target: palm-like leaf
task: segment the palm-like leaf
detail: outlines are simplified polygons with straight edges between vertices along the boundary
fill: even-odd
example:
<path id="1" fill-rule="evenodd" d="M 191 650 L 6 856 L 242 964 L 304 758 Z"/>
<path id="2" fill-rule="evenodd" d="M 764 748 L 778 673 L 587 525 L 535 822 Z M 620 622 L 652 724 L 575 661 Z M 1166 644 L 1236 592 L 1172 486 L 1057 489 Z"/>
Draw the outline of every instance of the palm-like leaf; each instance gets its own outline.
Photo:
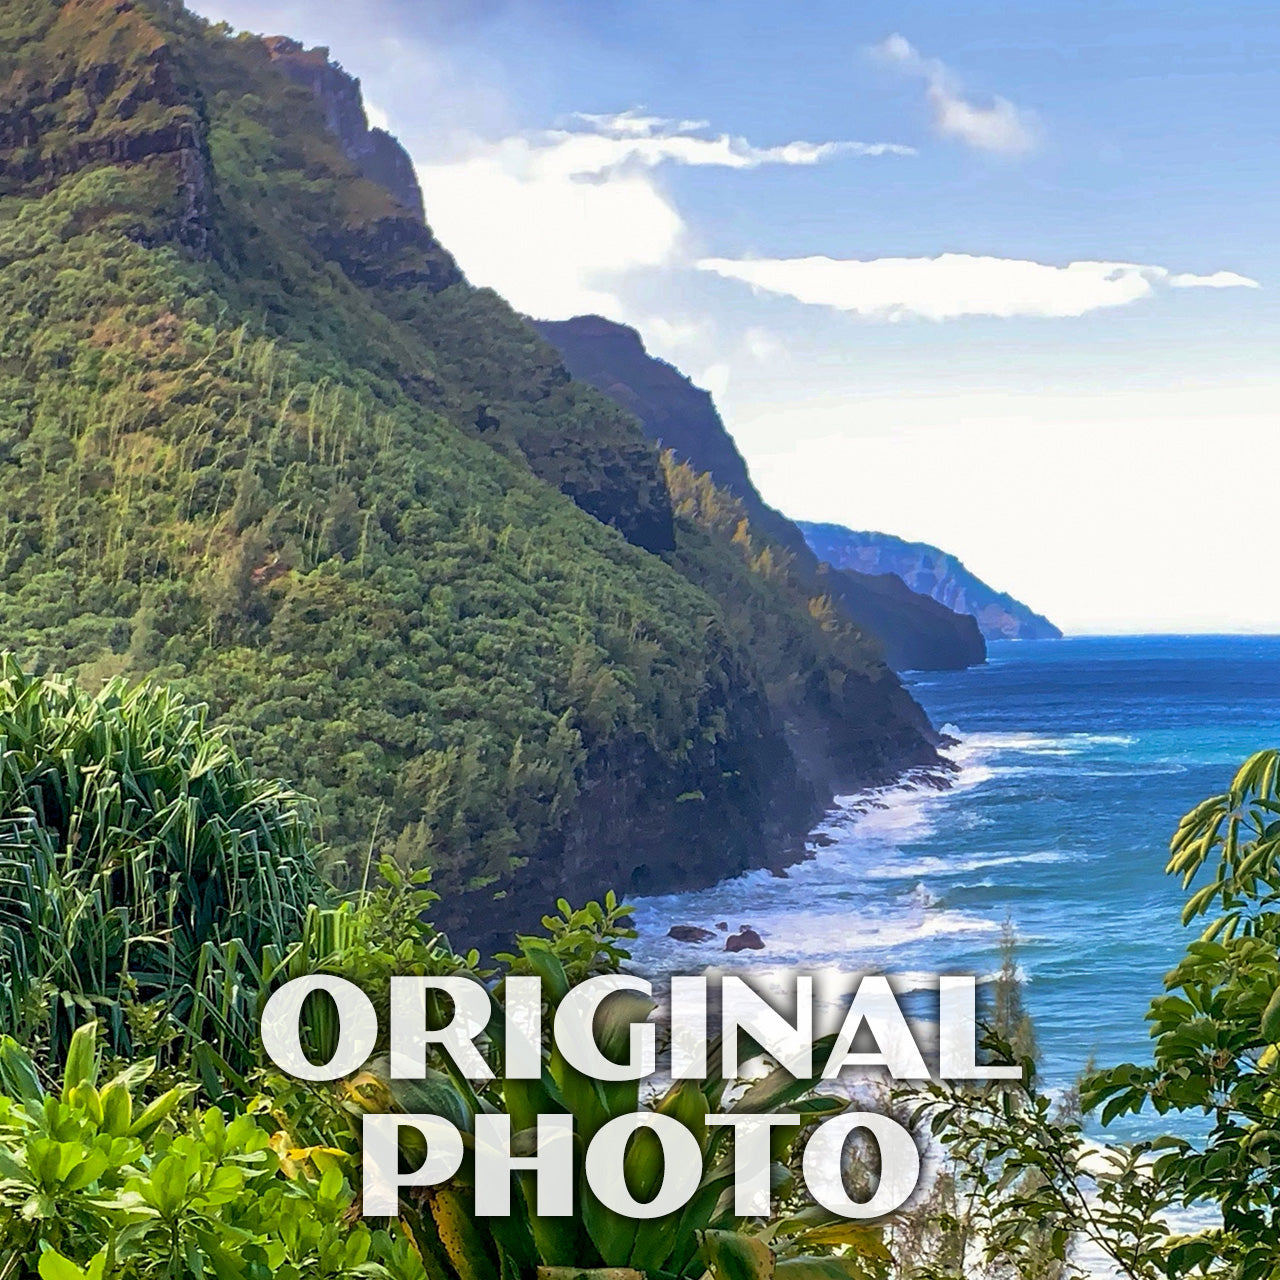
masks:
<path id="1" fill-rule="evenodd" d="M 227 743 L 206 725 L 204 707 L 189 705 L 167 688 L 113 681 L 93 698 L 62 677 L 28 677 L 9 655 L 0 655 L 0 1028 L 24 1036 L 43 1031 L 56 1054 L 66 1048 L 74 1025 L 97 1016 L 117 1048 L 127 1047 L 126 1004 L 156 1004 L 171 1018 L 187 1048 L 205 1039 L 228 1061 L 242 1061 L 265 980 L 261 962 L 279 963 L 301 932 L 320 887 L 308 841 L 309 821 L 306 804 L 283 784 L 255 780 Z"/>

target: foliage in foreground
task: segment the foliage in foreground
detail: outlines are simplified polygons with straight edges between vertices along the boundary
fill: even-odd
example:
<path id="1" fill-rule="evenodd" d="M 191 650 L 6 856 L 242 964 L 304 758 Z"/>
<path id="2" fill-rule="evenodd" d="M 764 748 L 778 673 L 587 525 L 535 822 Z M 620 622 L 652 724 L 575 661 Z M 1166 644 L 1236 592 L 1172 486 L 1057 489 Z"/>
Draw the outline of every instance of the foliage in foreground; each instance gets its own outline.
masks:
<path id="1" fill-rule="evenodd" d="M 443 1056 L 423 1081 L 391 1081 L 379 1060 L 335 1088 L 305 1086 L 268 1072 L 258 1076 L 259 1091 L 247 1099 L 223 1098 L 222 1108 L 194 1106 L 195 1082 L 179 1083 L 146 1102 L 155 1060 L 139 1061 L 99 1086 L 97 1026 L 90 1024 L 73 1035 L 60 1089 L 47 1092 L 31 1059 L 9 1038 L 0 1043 L 0 1237 L 9 1253 L 0 1252 L 0 1278 L 37 1267 L 47 1280 L 86 1274 L 134 1278 L 215 1275 L 221 1280 L 354 1276 L 479 1280 L 531 1275 L 538 1267 L 631 1267 L 653 1276 L 854 1280 L 882 1273 L 888 1258 L 877 1229 L 844 1221 L 794 1198 L 789 1154 L 804 1128 L 776 1132 L 773 1186 L 785 1208 L 772 1223 L 742 1223 L 732 1213 L 733 1160 L 722 1128 L 707 1127 L 705 1117 L 713 1108 L 751 1114 L 784 1108 L 813 1123 L 844 1108 L 845 1100 L 811 1094 L 812 1083 L 776 1069 L 730 1102 L 723 1078 L 678 1083 L 659 1098 L 641 1101 L 638 1083 L 606 1085 L 579 1075 L 547 1044 L 542 1079 L 473 1086 Z M 480 1111 L 510 1114 L 516 1147 L 528 1142 L 536 1113 L 568 1112 L 583 1143 L 612 1117 L 650 1108 L 676 1117 L 700 1139 L 707 1171 L 700 1191 L 682 1211 L 647 1223 L 621 1218 L 594 1200 L 577 1168 L 583 1210 L 568 1220 L 538 1217 L 529 1175 L 518 1175 L 510 1218 L 479 1219 L 473 1213 L 470 1161 L 450 1183 L 407 1193 L 397 1219 L 369 1223 L 358 1218 L 358 1117 L 365 1112 L 397 1109 L 442 1114 L 469 1132 Z M 553 1008 L 576 981 L 617 968 L 627 909 L 611 901 L 547 919 L 551 938 L 523 937 L 508 971 L 543 976 Z M 418 915 L 415 929 L 396 943 L 394 964 L 409 970 L 467 963 L 444 954 L 439 937 Z M 429 892 L 393 875 L 392 887 L 362 901 L 347 937 L 367 937 L 381 906 L 421 904 Z M 655 1190 L 663 1166 L 656 1142 L 643 1133 L 626 1153 L 627 1185 L 643 1199 Z M 649 1004 L 615 996 L 598 1031 L 606 1053 L 625 1053 L 630 1024 L 651 1012 Z M 501 985 L 497 986 L 488 1054 L 501 1067 Z M 367 951 L 330 954 L 329 966 L 370 968 Z M 422 1159 L 410 1129 L 401 1149 L 410 1163 Z M 373 958 L 374 969 L 393 960 L 386 952 Z"/>
<path id="2" fill-rule="evenodd" d="M 0 1039 L 0 1280 L 39 1273 L 46 1280 L 359 1275 L 409 1280 L 503 1280 L 544 1267 L 632 1268 L 656 1277 L 744 1280 L 835 1278 L 1058 1280 L 1084 1273 L 1085 1246 L 1131 1280 L 1200 1276 L 1255 1280 L 1275 1277 L 1280 1113 L 1280 752 L 1261 752 L 1179 826 L 1169 865 L 1191 891 L 1185 918 L 1209 920 L 1151 1009 L 1156 1061 L 1098 1072 L 1083 1083 L 1082 1103 L 1106 1121 L 1149 1105 L 1158 1115 L 1199 1111 L 1211 1117 L 1209 1138 L 1102 1146 L 1086 1138 L 1078 1112 L 1052 1103 L 1034 1084 L 1034 1043 L 1019 996 L 1010 934 L 996 1000 L 992 1052 L 1027 1066 L 1019 1085 L 929 1085 L 901 1104 L 932 1131 L 944 1164 L 931 1194 L 915 1211 L 877 1228 L 843 1222 L 795 1197 L 791 1169 L 801 1130 L 777 1133 L 773 1182 L 778 1211 L 770 1222 L 738 1221 L 731 1212 L 729 1131 L 704 1124 L 710 1110 L 793 1111 L 813 1122 L 846 1105 L 777 1070 L 738 1095 L 715 1074 L 648 1098 L 635 1084 L 604 1085 L 577 1074 L 547 1041 L 540 1081 L 502 1081 L 501 1003 L 507 975 L 541 976 L 551 1012 L 573 985 L 625 963 L 629 911 L 613 899 L 544 918 L 547 937 L 525 937 L 486 974 L 476 953 L 459 955 L 429 921 L 438 900 L 426 874 L 381 861 L 377 883 L 337 903 L 326 902 L 308 851 L 305 811 L 288 789 L 256 781 L 201 717 L 168 691 L 112 684 L 92 699 L 56 677 L 28 678 L 7 658 L 0 662 L 0 813 L 12 846 L 0 869 L 0 1019 L 39 1050 Z M 449 1185 L 407 1193 L 392 1221 L 359 1219 L 359 1121 L 368 1110 L 436 1111 L 468 1130 L 480 1112 L 507 1112 L 520 1150 L 538 1113 L 568 1112 L 584 1142 L 612 1117 L 649 1108 L 677 1117 L 697 1136 L 705 1160 L 703 1186 L 684 1211 L 652 1222 L 625 1221 L 594 1200 L 580 1175 L 581 1214 L 565 1221 L 537 1215 L 529 1175 L 518 1174 L 510 1219 L 477 1219 L 468 1162 Z M 467 973 L 491 979 L 493 1014 L 486 1050 L 498 1075 L 476 1087 L 440 1057 L 424 1082 L 392 1081 L 379 1058 L 335 1088 L 303 1085 L 259 1068 L 255 1015 L 273 980 L 302 970 L 340 973 L 367 988 L 381 1005 L 393 974 Z M 651 1013 L 647 1003 L 615 996 L 598 1027 L 607 1051 L 624 1052 L 632 1022 Z M 657 1149 L 643 1134 L 626 1153 L 628 1184 L 642 1199 L 661 1175 Z M 1188 1235 L 1170 1234 L 1166 1213 L 1194 1202 L 1218 1207 L 1222 1225 Z M 326 1057 L 335 1033 L 322 1002 L 309 1014 L 309 1046 Z M 418 1159 L 410 1130 L 404 1158 Z"/>
<path id="3" fill-rule="evenodd" d="M 903 1273 L 929 1280 L 972 1275 L 1011 1275 L 1021 1280 L 1050 1280 L 1090 1274 L 1079 1263 L 1084 1246 L 1131 1280 L 1157 1280 L 1167 1274 L 1164 1255 L 1169 1236 L 1163 1214 L 1178 1197 L 1168 1175 L 1171 1140 L 1107 1146 L 1086 1139 L 1080 1118 L 1064 1111 L 1034 1085 L 1035 1062 L 1023 1058 L 1024 1080 L 974 1089 L 943 1083 L 929 1084 L 915 1100 L 912 1122 L 927 1128 L 945 1152 L 953 1202 L 928 1225 L 920 1265 Z M 986 1044 L 999 1061 L 1017 1060 L 1012 1045 L 993 1036 Z"/>
<path id="4" fill-rule="evenodd" d="M 508 1275 L 530 1275 L 537 1267 L 628 1268 L 656 1277 L 699 1277 L 706 1271 L 728 1280 L 766 1278 L 858 1280 L 889 1259 L 878 1230 L 797 1201 L 791 1160 L 807 1127 L 845 1109 L 848 1100 L 813 1093 L 814 1079 L 797 1079 L 778 1067 L 734 1098 L 718 1069 L 718 1047 L 707 1080 L 675 1082 L 657 1097 L 642 1097 L 641 1082 L 601 1083 L 575 1070 L 551 1043 L 545 1045 L 541 1080 L 503 1080 L 502 987 L 494 990 L 488 1054 L 496 1078 L 482 1087 L 467 1081 L 446 1056 L 424 1081 L 387 1080 L 384 1063 L 348 1082 L 348 1094 L 361 1105 L 440 1115 L 471 1134 L 478 1114 L 497 1111 L 510 1115 L 514 1149 L 527 1149 L 534 1139 L 538 1114 L 570 1114 L 574 1122 L 574 1182 L 580 1210 L 571 1218 L 539 1216 L 533 1174 L 518 1173 L 510 1217 L 485 1219 L 474 1216 L 474 1162 L 469 1150 L 460 1173 L 447 1184 L 410 1193 L 402 1212 L 422 1250 L 429 1274 L 442 1280 L 495 1280 Z M 610 1119 L 647 1110 L 676 1118 L 698 1139 L 705 1174 L 689 1204 L 663 1217 L 639 1222 L 608 1209 L 595 1196 L 582 1173 L 584 1148 Z M 562 901 L 559 915 L 546 918 L 550 939 L 522 935 L 504 973 L 541 978 L 549 1025 L 560 1002 L 577 982 L 603 972 L 616 972 L 629 931 L 624 922 L 629 910 L 610 898 L 575 913 Z M 801 1126 L 774 1130 L 771 1187 L 783 1210 L 772 1223 L 746 1223 L 733 1216 L 734 1164 L 728 1127 L 706 1125 L 707 1114 L 720 1111 L 741 1115 L 786 1111 L 801 1116 Z M 617 993 L 602 1007 L 595 1030 L 605 1056 L 624 1061 L 632 1025 L 647 1018 L 655 1006 L 640 995 Z M 642 1131 L 627 1149 L 623 1170 L 631 1193 L 643 1201 L 654 1195 L 663 1176 L 662 1150 L 653 1135 Z M 849 1246 L 848 1257 L 831 1256 L 833 1246 Z"/>
<path id="5" fill-rule="evenodd" d="M 75 1025 L 100 1018 L 109 1042 L 121 1053 L 129 1049 L 133 1019 L 160 1020 L 185 1052 L 203 1044 L 240 1066 L 256 1033 L 261 968 L 280 965 L 322 890 L 308 843 L 310 814 L 299 797 L 281 784 L 253 778 L 223 737 L 206 728 L 204 707 L 189 705 L 170 689 L 112 681 L 93 698 L 62 677 L 28 677 L 7 654 L 0 654 L 0 1029 L 61 1058 Z"/>
<path id="6" fill-rule="evenodd" d="M 1207 1139 L 1194 1142 L 1172 1135 L 1141 1143 L 1102 1145 L 1085 1138 L 1079 1118 L 1057 1108 L 1035 1087 L 1028 1060 L 1028 1084 L 968 1088 L 932 1084 L 916 1099 L 917 1117 L 929 1123 L 945 1154 L 945 1177 L 953 1181 L 949 1208 L 935 1221 L 932 1238 L 901 1274 L 925 1277 L 986 1274 L 1032 1280 L 1084 1274 L 1082 1246 L 1129 1280 L 1206 1276 L 1230 1280 L 1272 1280 L 1280 1271 L 1276 1242 L 1280 1231 L 1280 999 L 1280 750 L 1259 751 L 1242 766 L 1226 792 L 1208 799 L 1185 817 L 1172 840 L 1168 872 L 1180 876 L 1187 891 L 1206 879 L 1188 898 L 1183 922 L 1209 917 L 1205 931 L 1170 975 L 1148 1014 L 1155 1051 L 1152 1065 L 1126 1064 L 1086 1076 L 1080 1094 L 1085 1111 L 1098 1111 L 1103 1124 L 1149 1106 L 1157 1116 L 1197 1112 L 1211 1121 Z M 1222 1222 L 1182 1234 L 1169 1229 L 1168 1212 L 1191 1207 L 1218 1210 Z"/>
<path id="7" fill-rule="evenodd" d="M 0 1042 L 0 1277 L 30 1275 L 37 1267 L 43 1280 L 74 1280 L 78 1277 L 216 1276 L 221 1280 L 316 1280 L 353 1275 L 416 1280 L 424 1274 L 416 1253 L 398 1224 L 376 1230 L 354 1219 L 350 1153 L 338 1148 L 299 1148 L 288 1131 L 277 1128 L 266 1098 L 227 1117 L 217 1107 L 183 1109 L 195 1085 L 176 1085 L 143 1105 L 155 1059 L 138 1061 L 99 1085 L 97 1024 L 89 1023 L 72 1036 L 60 1091 L 46 1092 L 31 1059 L 9 1037 Z"/>
<path id="8" fill-rule="evenodd" d="M 1169 868 L 1189 890 L 1203 873 L 1208 881 L 1188 898 L 1183 921 L 1209 918 L 1203 935 L 1166 979 L 1166 994 L 1154 1000 L 1148 1015 L 1155 1044 L 1154 1065 L 1117 1067 L 1092 1081 L 1085 1097 L 1108 1118 L 1150 1106 L 1155 1113 L 1198 1112 L 1212 1118 L 1208 1139 L 1202 1144 L 1179 1143 L 1163 1169 L 1184 1201 L 1204 1201 L 1221 1209 L 1222 1225 L 1170 1242 L 1170 1269 L 1180 1274 L 1197 1268 L 1250 1280 L 1276 1275 L 1280 1220 L 1280 982 L 1280 750 L 1259 751 L 1240 768 L 1227 791 L 1204 801 L 1183 820 L 1172 842 Z"/>

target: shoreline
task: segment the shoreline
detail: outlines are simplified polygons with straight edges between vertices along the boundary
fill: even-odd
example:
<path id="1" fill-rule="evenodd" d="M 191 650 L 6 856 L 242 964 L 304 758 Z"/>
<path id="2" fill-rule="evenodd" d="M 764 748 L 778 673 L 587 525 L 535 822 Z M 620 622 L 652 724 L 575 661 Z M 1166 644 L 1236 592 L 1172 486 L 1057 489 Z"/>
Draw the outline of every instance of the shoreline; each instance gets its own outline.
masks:
<path id="1" fill-rule="evenodd" d="M 796 849 L 782 851 L 777 858 L 702 888 L 641 895 L 628 900 L 638 907 L 634 919 L 642 951 L 666 951 L 668 945 L 679 950 L 665 956 L 669 971 L 683 971 L 676 958 L 715 964 L 715 957 L 742 956 L 742 951 L 712 949 L 710 944 L 746 929 L 760 933 L 764 946 L 747 950 L 763 964 L 787 963 L 771 954 L 770 931 L 735 915 L 732 900 L 754 885 L 793 881 L 808 868 L 818 868 L 829 850 L 857 852 L 857 841 L 849 838 L 854 828 L 876 813 L 911 812 L 917 802 L 943 799 L 965 789 L 964 773 L 970 764 L 941 755 L 939 764 L 910 766 L 893 781 L 836 794 L 817 822 L 809 829 Z M 913 898 L 910 905 L 920 913 L 921 937 L 902 939 L 907 945 L 929 937 L 928 914 L 937 902 L 925 896 Z M 850 921 L 858 929 L 885 927 L 885 919 L 877 916 Z M 817 877 L 828 884 L 836 882 L 847 872 L 833 863 L 829 875 Z M 964 749 L 964 739 L 948 735 L 945 751 Z M 653 909 L 663 913 L 656 927 L 642 918 Z M 684 903 L 689 910 L 675 912 L 676 901 Z M 988 775 L 979 772 L 973 779 L 975 785 Z M 680 930 L 692 936 L 682 938 L 671 931 Z"/>

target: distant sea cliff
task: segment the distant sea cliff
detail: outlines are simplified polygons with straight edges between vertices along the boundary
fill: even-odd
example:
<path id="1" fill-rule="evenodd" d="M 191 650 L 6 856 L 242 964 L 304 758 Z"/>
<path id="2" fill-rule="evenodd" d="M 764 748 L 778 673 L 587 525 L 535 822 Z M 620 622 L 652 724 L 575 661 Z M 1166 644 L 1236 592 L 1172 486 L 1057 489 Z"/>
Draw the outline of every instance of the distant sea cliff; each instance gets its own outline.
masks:
<path id="1" fill-rule="evenodd" d="M 985 661 L 985 645 L 977 625 L 966 614 L 913 589 L 883 570 L 859 571 L 837 564 L 829 572 L 808 545 L 801 527 L 764 502 L 711 397 L 671 364 L 649 355 L 637 330 L 597 316 L 581 316 L 563 322 L 535 321 L 536 329 L 557 348 L 572 374 L 598 388 L 635 416 L 650 438 L 739 498 L 752 525 L 790 552 L 798 572 L 818 591 L 831 595 L 850 618 L 881 642 L 887 663 L 895 669 L 962 669 Z"/>
<path id="2" fill-rule="evenodd" d="M 986 640 L 1034 640 L 1062 638 L 1063 632 L 1050 620 L 1008 594 L 997 591 L 968 570 L 958 558 L 928 544 L 907 541 L 889 534 L 853 531 L 841 525 L 803 522 L 798 524 L 813 553 L 836 568 L 868 574 L 893 574 L 912 590 L 928 596 L 952 610 L 975 617 Z"/>

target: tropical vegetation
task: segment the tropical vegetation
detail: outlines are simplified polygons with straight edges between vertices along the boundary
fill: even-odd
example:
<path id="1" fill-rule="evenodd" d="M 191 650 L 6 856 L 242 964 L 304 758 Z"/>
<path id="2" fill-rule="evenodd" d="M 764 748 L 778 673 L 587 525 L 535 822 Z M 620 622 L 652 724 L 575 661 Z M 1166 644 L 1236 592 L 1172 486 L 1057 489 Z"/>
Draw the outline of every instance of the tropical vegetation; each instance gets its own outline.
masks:
<path id="1" fill-rule="evenodd" d="M 469 286 L 431 232 L 350 163 L 311 94 L 278 74 L 262 41 L 205 23 L 170 0 L 1 0 L 0 5 L 0 562 L 0 633 L 29 671 L 74 673 L 90 690 L 116 675 L 156 675 L 202 703 L 260 775 L 288 777 L 318 804 L 332 875 L 346 885 L 356 881 L 369 847 L 433 869 L 451 912 L 461 891 L 479 895 L 487 916 L 513 925 L 524 887 L 556 890 L 563 848 L 599 819 L 589 805 L 593 780 L 609 770 L 655 803 L 644 819 L 669 838 L 696 828 L 708 849 L 705 876 L 762 861 L 786 834 L 800 834 L 835 777 L 847 786 L 932 757 L 928 725 L 863 634 L 827 624 L 821 602 L 771 586 L 767 547 L 728 568 L 721 531 L 678 537 L 667 474 L 639 426 L 604 396 L 570 379 L 552 349 L 494 293 Z M 816 650 L 825 666 L 810 688 L 801 661 Z M 823 762 L 807 780 L 800 759 Z"/>
<path id="2" fill-rule="evenodd" d="M 38 1041 L 60 1058 L 77 1026 L 100 1020 L 105 1037 L 117 1051 L 128 1052 L 137 1021 L 151 1021 L 163 1006 L 174 1038 L 169 1051 L 212 1050 L 228 1062 L 241 1063 L 258 1021 L 245 973 L 278 968 L 323 892 L 308 841 L 309 819 L 305 803 L 285 787 L 252 778 L 225 739 L 207 730 L 204 707 L 187 705 L 173 690 L 113 680 L 92 697 L 65 678 L 26 676 L 11 655 L 0 654 L 0 1024 L 26 1042 Z"/>
<path id="3" fill-rule="evenodd" d="M 478 951 L 460 953 L 430 921 L 439 902 L 428 871 L 369 861 L 358 890 L 335 892 L 317 874 L 311 810 L 287 787 L 258 781 L 195 707 L 164 687 L 113 681 L 93 696 L 62 676 L 29 677 L 7 656 L 0 685 L 0 820 L 12 837 L 4 872 L 0 1080 L 0 1277 L 361 1276 L 471 1280 L 594 1270 L 662 1277 L 1014 1277 L 1053 1280 L 1080 1273 L 1084 1247 L 1133 1280 L 1202 1275 L 1256 1280 L 1276 1274 L 1273 1166 L 1280 1101 L 1274 1074 L 1280 1025 L 1280 751 L 1247 761 L 1228 790 L 1194 809 L 1175 834 L 1169 868 L 1190 890 L 1186 915 L 1208 923 L 1151 1007 L 1156 1059 L 1090 1073 L 1077 1100 L 1053 1101 L 1036 1086 L 1034 1037 L 1021 1000 L 1011 934 L 991 1005 L 990 1052 L 1025 1065 L 1024 1081 L 974 1086 L 934 1082 L 884 1100 L 936 1145 L 935 1167 L 916 1203 L 878 1225 L 848 1223 L 806 1201 L 794 1171 L 810 1125 L 849 1104 L 776 1067 L 743 1090 L 712 1074 L 650 1094 L 635 1083 L 604 1085 L 579 1074 L 547 1040 L 540 1080 L 503 1080 L 502 1002 L 508 976 L 538 975 L 551 1013 L 577 982 L 624 966 L 631 932 L 628 908 L 613 897 L 575 910 L 567 901 L 486 968 Z M 640 1223 L 595 1201 L 578 1169 L 582 1211 L 568 1220 L 539 1215 L 530 1174 L 518 1174 L 509 1218 L 475 1217 L 470 1159 L 447 1185 L 407 1191 L 393 1219 L 360 1217 L 360 1121 L 370 1110 L 438 1113 L 470 1132 L 479 1113 L 507 1113 L 519 1147 L 540 1113 L 569 1113 L 583 1143 L 611 1118 L 648 1108 L 679 1119 L 702 1146 L 704 1181 L 683 1211 Z M 465 973 L 487 982 L 494 1014 L 484 1046 L 496 1078 L 475 1085 L 442 1053 L 419 1082 L 392 1079 L 382 1046 L 358 1072 L 330 1086 L 287 1079 L 261 1055 L 253 1025 L 267 995 L 285 977 L 319 970 L 356 980 L 383 1008 L 392 975 Z M 735 1218 L 728 1130 L 704 1122 L 718 1109 L 798 1113 L 800 1128 L 776 1131 L 770 1220 Z M 1085 1135 L 1089 1114 L 1106 1121 L 1139 1108 L 1209 1115 L 1209 1137 L 1105 1144 Z M 614 997 L 596 1028 L 605 1053 L 625 1052 L 631 1024 L 653 1012 L 647 1000 Z M 643 1200 L 661 1179 L 661 1153 L 643 1134 L 626 1152 L 628 1189 Z M 307 1018 L 308 1050 L 323 1058 L 335 1043 L 331 1009 L 320 1002 Z M 1196 1232 L 1173 1233 L 1168 1214 L 1187 1205 L 1218 1207 L 1220 1220 Z M 404 1159 L 422 1158 L 413 1129 L 405 1129 Z"/>
<path id="4" fill-rule="evenodd" d="M 734 1217 L 728 1130 L 705 1125 L 708 1111 L 789 1111 L 812 1123 L 847 1106 L 778 1068 L 734 1098 L 718 1073 L 642 1099 L 639 1083 L 605 1086 L 573 1069 L 548 1041 L 541 1081 L 502 1080 L 502 998 L 508 975 L 539 975 L 551 1014 L 575 983 L 616 970 L 627 959 L 628 909 L 614 898 L 545 917 L 545 936 L 521 936 L 496 970 L 481 970 L 479 953 L 458 954 L 428 920 L 437 901 L 428 870 L 405 871 L 388 857 L 355 893 L 340 898 L 315 875 L 308 809 L 291 791 L 255 780 L 197 708 L 167 689 L 113 681 L 92 697 L 64 677 L 29 677 L 6 655 L 0 685 L 0 817 L 15 834 L 5 885 L 0 1027 L 0 1276 L 384 1276 L 455 1280 L 528 1275 L 540 1267 L 628 1267 L 656 1275 L 685 1276 L 731 1267 L 740 1254 L 790 1277 L 860 1275 L 862 1263 L 833 1258 L 832 1248 L 853 1242 L 857 1259 L 886 1257 L 878 1233 L 797 1201 L 790 1156 L 805 1127 L 778 1133 L 773 1186 L 787 1213 L 748 1232 Z M 613 1117 L 648 1108 L 677 1118 L 699 1137 L 707 1175 L 693 1201 L 681 1212 L 638 1225 L 607 1209 L 585 1189 L 582 1214 L 572 1219 L 542 1218 L 523 1175 L 512 1217 L 477 1220 L 469 1208 L 473 1176 L 467 1164 L 449 1184 L 407 1195 L 397 1216 L 383 1222 L 359 1218 L 359 1118 L 369 1110 L 439 1113 L 471 1132 L 477 1113 L 503 1111 L 519 1140 L 540 1113 L 570 1113 L 583 1143 Z M 487 1047 L 497 1078 L 476 1087 L 442 1054 L 422 1081 L 393 1080 L 382 1056 L 331 1088 L 282 1077 L 257 1046 L 256 1022 L 269 991 L 291 975 L 318 970 L 357 980 L 384 1007 L 392 975 L 466 972 L 489 980 L 495 1014 Z M 624 1051 L 631 1023 L 652 1013 L 651 1003 L 613 999 L 598 1033 L 605 1053 Z M 628 1186 L 644 1199 L 662 1176 L 661 1151 L 643 1135 L 627 1153 Z M 330 1007 L 320 1005 L 307 1021 L 308 1050 L 329 1057 L 336 1036 Z M 408 1129 L 404 1156 L 421 1159 Z"/>
<path id="5" fill-rule="evenodd" d="M 855 1228 L 806 1202 L 792 1173 L 809 1125 L 846 1102 L 775 1069 L 742 1091 L 715 1077 L 654 1093 L 585 1080 L 545 1044 L 541 1079 L 472 1085 L 441 1059 L 424 1082 L 393 1081 L 379 1055 L 333 1087 L 288 1080 L 261 1058 L 255 1027 L 266 998 L 287 977 L 320 970 L 352 979 L 382 1004 L 391 975 L 464 973 L 484 978 L 498 1014 L 510 976 L 538 974 L 553 1007 L 574 984 L 627 963 L 628 913 L 607 882 L 630 891 L 652 855 L 703 879 L 746 866 L 799 829 L 830 790 L 934 759 L 930 727 L 863 635 L 708 478 L 659 454 L 625 413 L 567 376 L 551 349 L 495 294 L 469 286 L 427 228 L 352 165 L 310 94 L 279 76 L 263 41 L 200 21 L 174 0 L 0 0 L 0 642 L 0 846 L 0 1280 L 318 1277 L 562 1280 L 585 1269 L 665 1280 L 1014 1277 L 1055 1280 L 1081 1270 L 1085 1244 L 1127 1277 L 1276 1277 L 1280 1212 L 1280 753 L 1262 752 L 1178 828 L 1169 862 L 1206 927 L 1151 1008 L 1155 1061 L 1093 1071 L 1065 1104 L 1043 1094 L 1010 954 L 993 1005 L 990 1051 L 1027 1067 L 1021 1085 L 935 1085 L 884 1100 L 931 1136 L 934 1173 L 917 1204 L 890 1222 Z M 407 1194 L 387 1220 L 362 1218 L 358 1134 L 365 1113 L 437 1110 L 465 1128 L 485 1111 L 509 1114 L 519 1137 L 541 1111 L 571 1113 L 581 1135 L 638 1108 L 678 1117 L 703 1151 L 703 1186 L 679 1215 L 630 1223 L 590 1198 L 571 1221 L 540 1217 L 522 1174 L 510 1219 L 480 1221 L 469 1209 L 469 1164 L 449 1184 Z M 704 1124 L 710 1108 L 785 1109 L 804 1123 L 776 1136 L 769 1221 L 733 1217 L 725 1130 Z M 1208 1138 L 1102 1145 L 1085 1127 L 1139 1111 L 1207 1116 Z M 573 870 L 600 901 L 557 910 L 486 960 Z M 656 1186 L 658 1153 L 641 1135 L 626 1154 L 633 1194 Z M 331 1007 L 308 1010 L 307 1047 L 322 1056 L 335 1038 Z M 1212 1226 L 1175 1234 L 1167 1214 L 1192 1203 L 1218 1212 Z M 601 1028 L 608 1045 L 649 1008 L 620 1002 Z M 495 1016 L 485 1050 L 500 1069 L 504 1051 Z"/>

